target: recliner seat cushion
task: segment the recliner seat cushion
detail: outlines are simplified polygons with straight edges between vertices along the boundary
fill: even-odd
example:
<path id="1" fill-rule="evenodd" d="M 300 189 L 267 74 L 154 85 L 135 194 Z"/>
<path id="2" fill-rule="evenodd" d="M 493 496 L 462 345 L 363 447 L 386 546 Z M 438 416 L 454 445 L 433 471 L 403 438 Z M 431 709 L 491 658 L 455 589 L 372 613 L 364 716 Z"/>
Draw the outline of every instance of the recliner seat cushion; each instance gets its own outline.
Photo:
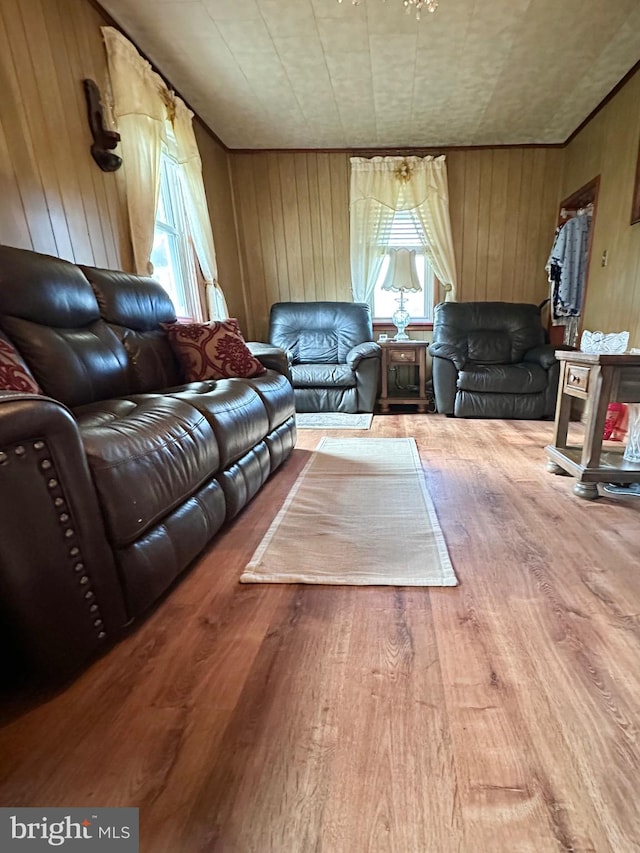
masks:
<path id="1" fill-rule="evenodd" d="M 114 545 L 121 546 L 131 543 L 199 489 L 219 468 L 218 445 L 212 429 L 204 415 L 188 403 L 173 397 L 153 397 L 148 399 L 109 401 L 89 407 L 76 413 L 81 436 L 109 535 Z"/>
<path id="2" fill-rule="evenodd" d="M 269 431 L 269 418 L 264 404 L 260 396 L 248 381 L 237 379 L 229 379 L 216 381 L 213 388 L 206 389 L 209 383 L 202 383 L 202 390 L 185 390 L 177 392 L 170 392 L 171 396 L 194 407 L 204 415 L 212 429 L 216 439 L 219 456 L 219 468 L 225 468 L 237 461 L 259 442 L 265 438 Z"/>
<path id="3" fill-rule="evenodd" d="M 546 388 L 548 383 L 547 372 L 537 364 L 522 362 L 518 364 L 487 364 L 465 365 L 464 369 L 458 373 L 457 386 L 459 390 L 474 392 L 486 392 L 510 394 L 527 394 L 543 392 Z"/>
<path id="4" fill-rule="evenodd" d="M 289 418 L 295 414 L 295 408 L 293 398 L 291 394 L 291 384 L 285 376 L 272 370 L 268 370 L 261 376 L 243 380 L 252 387 L 260 397 L 268 415 L 269 421 L 269 430 L 271 431 L 281 425 Z"/>
<path id="5" fill-rule="evenodd" d="M 456 396 L 454 414 L 458 417 L 475 418 L 534 419 L 543 418 L 545 411 L 545 394 L 510 394 L 480 393 L 465 391 L 459 391 Z"/>
<path id="6" fill-rule="evenodd" d="M 356 374 L 347 364 L 333 364 L 294 364 L 291 369 L 293 387 L 356 387 Z"/>

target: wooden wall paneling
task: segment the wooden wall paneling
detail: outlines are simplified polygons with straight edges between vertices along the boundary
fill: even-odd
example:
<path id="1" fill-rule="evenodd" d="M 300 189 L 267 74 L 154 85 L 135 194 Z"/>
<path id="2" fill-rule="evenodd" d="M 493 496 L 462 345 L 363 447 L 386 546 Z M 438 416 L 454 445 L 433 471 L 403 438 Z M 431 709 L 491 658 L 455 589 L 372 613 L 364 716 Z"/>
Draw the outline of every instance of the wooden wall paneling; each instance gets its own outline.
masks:
<path id="1" fill-rule="evenodd" d="M 308 301 L 320 301 L 325 299 L 325 278 L 321 237 L 320 190 L 318 164 L 318 155 L 314 153 L 304 155 L 307 162 L 311 226 L 313 238 L 313 246 L 314 286 L 313 293 L 308 296 Z"/>
<path id="2" fill-rule="evenodd" d="M 218 278 L 226 299 L 230 315 L 238 319 L 243 333 L 247 333 L 248 321 L 245 281 L 245 275 L 238 241 L 237 212 L 230 169 L 230 155 L 196 117 L 194 121 L 194 130 L 202 164 L 202 172 L 217 258 Z"/>
<path id="3" fill-rule="evenodd" d="M 0 120 L 0 196 L 2 200 L 0 207 L 0 243 L 18 247 L 30 247 L 31 239 L 26 219 L 18 182 L 11 162 L 9 150 L 3 127 Z M 0 88 L 5 92 L 2 69 L 0 65 Z"/>
<path id="4" fill-rule="evenodd" d="M 636 100 L 634 121 L 630 121 L 621 109 L 611 112 L 605 144 L 607 155 L 606 182 L 607 198 L 606 207 L 607 212 L 606 233 L 606 243 L 599 254 L 592 253 L 592 267 L 601 270 L 603 286 L 598 291 L 603 305 L 602 322 L 611 330 L 629 329 L 630 324 L 634 325 L 634 339 L 637 340 L 636 330 L 640 327 L 637 314 L 633 309 L 637 304 L 635 296 L 640 286 L 640 280 L 632 275 L 640 260 L 640 252 L 633 253 L 634 234 L 636 248 L 640 250 L 640 224 L 630 225 L 635 177 L 634 162 L 638 155 L 640 131 L 640 109 Z M 624 295 L 623 300 L 630 309 L 627 317 L 620 316 L 620 299 L 611 299 L 611 291 L 618 292 L 622 287 Z M 603 250 L 607 250 L 607 267 L 601 267 L 601 258 Z M 615 159 L 608 153 L 614 150 L 618 151 Z M 598 197 L 598 218 L 601 210 L 599 192 Z M 629 114 L 633 117 L 633 106 L 629 103 Z M 620 224 L 617 228 L 610 227 L 613 222 Z"/>
<path id="5" fill-rule="evenodd" d="M 229 251 L 234 260 L 234 272 L 241 290 L 242 306 L 238 314 L 242 317 L 242 328 L 247 329 L 250 321 L 249 298 L 246 275 L 240 243 L 239 236 L 238 206 L 234 189 L 231 158 L 225 150 L 225 170 L 228 189 L 228 200 L 230 206 L 227 210 L 225 215 L 230 217 L 225 221 L 225 226 L 230 232 L 227 243 Z"/>
<path id="6" fill-rule="evenodd" d="M 458 297 L 462 300 L 498 300 L 540 302 L 546 294 L 545 262 L 553 232 L 553 223 L 559 196 L 562 156 L 561 150 L 519 148 L 448 152 L 451 222 L 459 281 Z M 268 301 L 286 298 L 310 300 L 351 300 L 349 245 L 349 166 L 347 153 L 297 152 L 274 154 L 230 154 L 232 160 L 252 157 L 257 202 L 260 210 L 261 246 L 265 277 L 261 286 L 249 281 L 249 288 L 265 287 Z M 255 234 L 240 227 L 240 242 L 255 240 Z"/>
<path id="7" fill-rule="evenodd" d="M 551 247 L 553 236 L 553 227 L 551 233 L 547 233 L 546 225 L 543 233 L 541 218 L 541 210 L 544 193 L 545 166 L 546 152 L 542 149 L 532 149 L 529 165 L 532 176 L 532 193 L 530 199 L 523 201 L 527 208 L 527 219 L 526 232 L 528 241 L 524 268 L 526 272 L 526 277 L 521 283 L 521 290 L 523 294 L 529 293 L 532 289 L 531 281 L 536 277 L 537 273 L 536 267 L 540 256 L 538 247 L 542 244 L 547 246 L 547 257 Z M 544 275 L 544 260 L 541 274 Z"/>
<path id="8" fill-rule="evenodd" d="M 77 26 L 65 28 L 66 44 L 69 54 L 80 119 L 85 129 L 86 150 L 90 153 L 91 136 L 86 115 L 86 104 L 81 81 L 87 78 L 93 79 L 99 87 L 104 97 L 106 77 L 106 56 L 99 29 L 103 22 L 96 11 L 85 3 L 80 10 L 74 0 L 57 0 L 61 20 L 70 21 L 77 17 Z M 90 157 L 86 159 L 89 164 L 95 201 L 99 216 L 107 268 L 116 269 L 133 269 L 133 260 L 129 232 L 125 195 L 123 171 L 109 174 L 102 172 Z"/>
<path id="9" fill-rule="evenodd" d="M 491 211 L 491 198 L 493 183 L 493 159 L 490 152 L 481 152 L 480 165 L 480 181 L 478 215 L 476 226 L 477 232 L 475 291 L 472 299 L 484 301 L 488 299 L 488 271 Z"/>
<path id="10" fill-rule="evenodd" d="M 304 288 L 299 208 L 302 200 L 298 199 L 295 164 L 287 155 L 278 157 L 278 163 L 282 201 L 283 239 L 285 247 L 288 283 L 288 298 L 293 301 L 305 301 Z"/>
<path id="11" fill-rule="evenodd" d="M 503 263 L 506 241 L 505 228 L 507 220 L 508 194 L 508 175 L 509 149 L 495 149 L 492 153 L 491 172 L 492 176 L 489 218 L 489 229 L 487 251 L 487 270 L 486 299 L 490 301 L 497 301 L 501 300 L 502 285 Z"/>
<path id="12" fill-rule="evenodd" d="M 282 274 L 281 269 L 286 276 L 286 258 L 283 251 L 278 251 L 273 212 L 273 201 L 271 197 L 271 184 L 272 178 L 267 160 L 251 155 L 252 171 L 258 207 L 258 243 L 262 257 L 262 266 L 264 271 L 263 284 L 266 309 L 259 319 L 263 328 L 268 324 L 269 311 L 272 304 L 281 301 Z"/>
<path id="13" fill-rule="evenodd" d="M 301 279 L 299 288 L 297 292 L 302 301 L 311 301 L 315 292 L 316 280 L 315 276 L 314 251 L 308 169 L 309 157 L 295 157 L 293 167 L 295 174 L 295 202 L 297 207 L 301 257 Z"/>
<path id="14" fill-rule="evenodd" d="M 115 268 L 131 268 L 127 262 L 131 256 L 122 184 L 117 176 L 101 172 L 90 156 L 90 140 L 81 80 L 89 75 L 102 85 L 106 71 L 106 61 L 99 28 L 104 19 L 87 1 L 69 0 L 3 0 L 0 10 L 0 45 L 3 100 L 1 116 L 9 162 L 20 194 L 21 204 L 12 203 L 12 217 L 24 220 L 17 230 L 0 229 L 0 240 L 75 261 Z"/>
<path id="15" fill-rule="evenodd" d="M 458 298 L 460 298 L 460 291 L 463 268 L 464 218 L 464 206 L 462 201 L 465 197 L 465 177 L 464 158 L 454 153 L 447 155 L 446 161 L 449 192 L 449 203 L 451 226 L 458 285 Z M 437 288 L 434 292 L 434 305 L 443 300 L 445 294 Z"/>
<path id="16" fill-rule="evenodd" d="M 336 285 L 335 244 L 333 230 L 331 192 L 330 157 L 336 156 L 326 153 L 317 153 L 317 159 L 320 217 L 320 231 L 323 272 L 323 299 L 334 300 L 336 296 Z"/>
<path id="17" fill-rule="evenodd" d="M 249 314 L 247 320 L 248 334 L 251 338 L 266 340 L 268 329 L 268 306 L 265 288 L 265 272 L 259 222 L 263 212 L 259 210 L 259 202 L 257 197 L 253 171 L 253 155 L 240 155 L 233 158 L 232 163 L 234 190 L 237 206 L 238 223 L 242 236 L 240 243 L 247 286 L 246 291 Z"/>
<path id="18" fill-rule="evenodd" d="M 104 173 L 96 167 L 94 174 L 94 181 L 99 189 L 97 196 L 103 216 L 103 230 L 111 269 L 135 270 L 130 234 L 124 174 L 124 167 L 114 173 Z M 76 0 L 63 0 L 67 17 L 72 18 L 78 14 L 79 24 L 75 29 L 75 35 L 82 62 L 83 80 L 86 75 L 94 80 L 104 93 L 108 78 L 106 53 L 100 28 L 106 23 L 96 10 L 87 2 L 83 2 L 78 10 Z"/>
<path id="19" fill-rule="evenodd" d="M 338 154 L 331 157 L 330 161 L 333 240 L 335 263 L 335 299 L 341 301 L 349 301 L 353 299 L 351 283 L 350 257 L 349 198 L 349 161 L 347 155 Z"/>
<path id="20" fill-rule="evenodd" d="M 533 193 L 533 170 L 531 166 L 531 152 L 527 151 L 523 152 L 521 177 L 517 208 L 514 213 L 514 219 L 516 223 L 513 288 L 512 293 L 517 296 L 525 286 L 530 273 L 528 263 L 531 241 L 529 229 L 532 213 L 532 209 L 535 205 Z"/>
<path id="21" fill-rule="evenodd" d="M 519 213 L 522 207 L 522 198 L 521 193 L 524 162 L 524 149 L 507 149 L 506 197 L 505 212 L 503 228 L 503 240 L 501 273 L 499 285 L 497 291 L 497 298 L 501 301 L 516 301 L 516 293 L 518 289 L 517 279 L 521 271 L 516 268 L 516 254 L 519 225 Z"/>
<path id="22" fill-rule="evenodd" d="M 462 208 L 463 224 L 461 256 L 462 254 L 461 271 L 458 292 L 458 299 L 465 301 L 470 301 L 477 297 L 477 272 L 478 222 L 480 203 L 480 178 L 481 152 L 472 150 L 465 155 L 462 151 L 454 156 L 461 161 L 461 167 L 464 171 L 464 195 L 457 199 L 452 199 L 453 203 L 458 205 Z"/>
<path id="23" fill-rule="evenodd" d="M 89 239 L 83 195 L 78 178 L 77 164 L 71 151 L 72 141 L 69 126 L 73 109 L 68 110 L 68 102 L 61 97 L 58 76 L 58 69 L 55 63 L 49 33 L 46 26 L 43 9 L 39 0 L 29 3 L 22 3 L 20 11 L 22 15 L 24 28 L 27 37 L 25 41 L 33 71 L 37 79 L 37 93 L 39 106 L 40 126 L 47 149 L 41 150 L 40 156 L 49 158 L 53 166 L 52 179 L 57 183 L 71 248 L 61 256 L 82 263 L 93 263 L 93 250 Z"/>
<path id="24" fill-rule="evenodd" d="M 24 44 L 24 33 L 15 4 L 4 3 L 0 8 L 0 85 L 2 89 L 2 112 L 0 116 L 15 177 L 19 188 L 25 222 L 30 238 L 30 244 L 14 244 L 21 248 L 32 248 L 55 256 L 59 250 L 54 223 L 58 224 L 55 212 L 60 208 L 52 194 L 48 198 L 43 177 L 34 148 L 32 130 L 36 120 L 35 116 L 28 117 L 25 103 L 31 102 L 24 96 L 23 89 L 34 75 L 28 66 L 23 69 L 22 88 L 18 82 L 21 75 L 13 54 L 20 41 Z M 3 232 L 0 236 L 0 242 L 11 243 L 11 237 Z"/>
<path id="25" fill-rule="evenodd" d="M 630 332 L 630 337 L 631 345 L 636 347 L 640 345 L 640 287 L 638 284 L 640 281 L 640 225 L 635 225 L 637 232 L 635 236 L 636 242 L 636 249 L 635 254 L 629 253 L 629 258 L 628 281 L 632 283 L 629 287 L 631 297 L 629 301 L 629 311 L 626 325 Z M 618 327 L 617 316 L 611 322 L 611 328 Z"/>
<path id="26" fill-rule="evenodd" d="M 91 248 L 92 260 L 85 262 L 102 267 L 109 267 L 109 262 L 101 214 L 97 200 L 94 173 L 102 172 L 88 155 L 92 140 L 86 116 L 86 107 L 82 84 L 82 66 L 77 51 L 77 44 L 73 30 L 69 25 L 63 26 L 64 17 L 68 12 L 66 5 L 58 0 L 49 0 L 42 8 L 44 18 L 43 22 L 52 44 L 58 46 L 55 53 L 55 65 L 60 86 L 68 92 L 62 116 L 68 130 L 68 154 L 75 165 L 82 206 L 80 213 L 84 213 L 87 234 Z M 107 216 L 105 219 L 106 230 L 110 232 Z M 67 17 L 67 25 L 72 20 Z"/>
<path id="27" fill-rule="evenodd" d="M 275 279 L 270 279 L 268 289 L 272 294 L 271 304 L 278 301 L 289 301 L 290 297 L 289 276 L 283 207 L 282 188 L 280 178 L 280 164 L 284 155 L 269 153 L 266 159 L 266 168 L 268 179 L 268 192 L 263 195 L 263 199 L 269 202 L 271 217 L 270 239 L 273 241 L 271 251 L 275 261 Z"/>

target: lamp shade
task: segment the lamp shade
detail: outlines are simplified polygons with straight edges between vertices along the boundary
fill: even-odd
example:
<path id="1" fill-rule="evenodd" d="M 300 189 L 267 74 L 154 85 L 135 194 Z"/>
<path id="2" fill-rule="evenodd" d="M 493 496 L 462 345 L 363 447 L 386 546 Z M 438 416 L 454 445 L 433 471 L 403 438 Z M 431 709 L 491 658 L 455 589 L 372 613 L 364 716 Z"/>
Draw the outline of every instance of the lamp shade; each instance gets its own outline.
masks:
<path id="1" fill-rule="evenodd" d="M 405 248 L 389 249 L 390 259 L 388 269 L 381 290 L 390 291 L 401 291 L 420 292 L 422 289 L 418 278 L 415 259 L 416 251 Z"/>

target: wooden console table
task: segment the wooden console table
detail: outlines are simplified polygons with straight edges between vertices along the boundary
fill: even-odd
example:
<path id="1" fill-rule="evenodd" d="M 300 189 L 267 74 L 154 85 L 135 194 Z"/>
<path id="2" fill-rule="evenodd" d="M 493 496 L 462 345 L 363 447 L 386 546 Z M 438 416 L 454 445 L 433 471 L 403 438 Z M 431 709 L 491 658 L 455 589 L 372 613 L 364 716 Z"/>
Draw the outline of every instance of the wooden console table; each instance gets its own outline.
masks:
<path id="1" fill-rule="evenodd" d="M 417 405 L 419 413 L 426 413 L 428 402 L 426 391 L 427 371 L 427 350 L 429 345 L 428 341 L 411 340 L 397 341 L 389 340 L 380 343 L 382 350 L 381 377 L 381 394 L 378 401 L 381 412 L 388 413 L 390 405 Z M 389 367 L 401 365 L 408 365 L 418 369 L 418 391 L 412 395 L 404 393 L 390 393 L 389 384 Z"/>
<path id="2" fill-rule="evenodd" d="M 602 449 L 603 435 L 608 404 L 612 401 L 635 403 L 640 402 L 640 355 L 623 354 L 619 355 L 589 354 L 580 352 L 556 351 L 556 357 L 561 363 L 553 443 L 545 448 L 548 459 L 547 468 L 553 473 L 568 473 L 576 479 L 573 491 L 577 496 L 590 500 L 598 497 L 597 483 L 601 482 L 627 484 L 640 482 L 640 463 L 631 463 L 623 459 L 624 447 Z M 572 397 L 586 400 L 587 412 L 584 440 L 582 447 L 567 445 L 567 438 Z"/>

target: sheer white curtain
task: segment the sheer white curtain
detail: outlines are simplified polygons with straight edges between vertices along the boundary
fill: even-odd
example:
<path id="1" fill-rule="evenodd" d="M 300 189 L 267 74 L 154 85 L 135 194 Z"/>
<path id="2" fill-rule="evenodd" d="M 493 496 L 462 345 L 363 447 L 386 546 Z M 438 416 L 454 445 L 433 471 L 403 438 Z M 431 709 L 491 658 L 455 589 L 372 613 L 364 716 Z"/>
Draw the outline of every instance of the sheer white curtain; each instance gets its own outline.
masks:
<path id="1" fill-rule="evenodd" d="M 150 274 L 150 259 L 154 238 L 154 231 L 160 184 L 160 166 L 162 147 L 167 143 L 165 130 L 166 108 L 161 92 L 166 88 L 163 81 L 140 55 L 136 49 L 122 34 L 112 27 L 102 27 L 102 33 L 106 45 L 113 102 L 113 113 L 121 138 L 121 147 L 126 187 L 126 197 L 135 267 L 138 274 L 146 275 Z"/>
<path id="2" fill-rule="evenodd" d="M 107 50 L 113 102 L 113 112 L 120 134 L 131 234 L 136 272 L 147 275 L 152 271 L 151 259 L 160 186 L 160 168 L 162 152 L 166 151 L 178 164 L 183 198 L 188 222 L 189 236 L 201 270 L 206 290 L 206 311 L 200 310 L 194 319 L 204 319 L 205 313 L 213 320 L 229 317 L 224 295 L 217 281 L 217 263 L 202 174 L 202 165 L 192 125 L 193 114 L 179 97 L 170 91 L 162 79 L 140 55 L 134 45 L 113 27 L 103 27 L 102 31 Z M 197 281 L 184 283 L 193 290 L 190 301 L 193 306 L 201 306 Z"/>
<path id="3" fill-rule="evenodd" d="M 228 309 L 223 292 L 217 281 L 217 265 L 214 241 L 209 215 L 202 173 L 202 164 L 192 124 L 193 114 L 180 99 L 175 98 L 175 116 L 173 125 L 176 149 L 175 158 L 180 166 L 180 175 L 183 187 L 185 203 L 190 232 L 194 248 L 205 283 L 209 319 L 223 319 L 228 317 Z"/>
<path id="4" fill-rule="evenodd" d="M 389 210 L 395 210 L 399 188 L 389 178 L 390 172 L 384 158 L 378 157 L 370 159 L 353 157 L 351 161 L 350 202 L 350 255 L 353 298 L 357 302 L 369 302 L 381 270 L 385 254 L 382 244 L 382 239 L 388 220 L 384 210 L 385 205 Z"/>
<path id="5" fill-rule="evenodd" d="M 386 216 L 381 215 L 385 209 L 411 211 L 420 227 L 425 243 L 425 250 L 435 274 L 445 290 L 445 300 L 454 301 L 456 294 L 456 272 L 450 221 L 446 165 L 444 155 L 439 157 L 391 157 L 351 158 L 351 186 L 350 209 L 352 290 L 355 301 L 369 301 L 381 268 L 384 256 L 383 239 Z"/>
<path id="6" fill-rule="evenodd" d="M 411 157 L 406 159 L 410 172 L 410 177 L 405 183 L 405 196 L 407 205 L 422 226 L 425 242 L 425 250 L 435 274 L 445 291 L 445 301 L 456 301 L 456 269 L 450 218 L 447 172 L 445 155 L 435 158 L 431 157 L 423 158 Z"/>

